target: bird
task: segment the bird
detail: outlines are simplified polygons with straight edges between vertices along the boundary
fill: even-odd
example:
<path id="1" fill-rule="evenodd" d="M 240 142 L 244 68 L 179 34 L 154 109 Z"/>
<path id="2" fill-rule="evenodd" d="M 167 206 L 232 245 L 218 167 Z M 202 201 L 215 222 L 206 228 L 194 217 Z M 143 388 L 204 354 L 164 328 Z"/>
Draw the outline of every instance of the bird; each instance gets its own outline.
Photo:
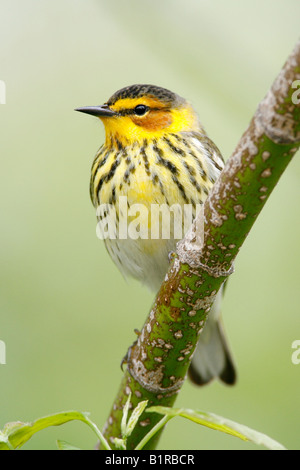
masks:
<path id="1" fill-rule="evenodd" d="M 135 84 L 119 89 L 103 105 L 79 107 L 75 110 L 100 118 L 105 128 L 105 141 L 96 154 L 91 168 L 90 187 L 90 197 L 95 208 L 106 248 L 113 261 L 124 276 L 136 279 L 156 293 L 162 284 L 169 267 L 169 255 L 176 250 L 176 244 L 184 235 L 188 228 L 178 216 L 182 208 L 189 207 L 192 222 L 224 167 L 224 160 L 218 148 L 206 133 L 192 104 L 184 98 L 166 88 L 149 84 Z M 236 383 L 236 369 L 224 330 L 221 312 L 221 298 L 223 294 L 219 293 L 209 315 L 193 356 L 188 375 L 195 385 L 204 385 L 216 378 L 228 385 Z M 149 220 L 149 212 L 155 206 L 175 209 L 163 217 L 163 211 Z M 125 220 L 127 224 L 125 235 L 119 231 Z M 140 209 L 138 221 L 133 217 L 138 215 L 132 210 L 136 207 Z M 131 224 L 131 236 L 127 235 Z M 161 235 L 166 227 L 166 236 Z"/>

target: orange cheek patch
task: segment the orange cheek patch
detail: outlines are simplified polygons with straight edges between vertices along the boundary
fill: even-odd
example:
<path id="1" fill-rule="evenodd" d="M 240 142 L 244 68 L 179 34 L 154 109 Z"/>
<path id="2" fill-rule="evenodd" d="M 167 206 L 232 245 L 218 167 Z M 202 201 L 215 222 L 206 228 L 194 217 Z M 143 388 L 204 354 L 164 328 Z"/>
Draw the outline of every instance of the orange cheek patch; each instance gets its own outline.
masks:
<path id="1" fill-rule="evenodd" d="M 142 127 L 148 131 L 158 131 L 165 128 L 170 126 L 172 123 L 172 117 L 170 113 L 165 111 L 152 111 L 144 117 L 139 118 L 135 117 L 132 117 L 132 121 L 138 126 Z"/>

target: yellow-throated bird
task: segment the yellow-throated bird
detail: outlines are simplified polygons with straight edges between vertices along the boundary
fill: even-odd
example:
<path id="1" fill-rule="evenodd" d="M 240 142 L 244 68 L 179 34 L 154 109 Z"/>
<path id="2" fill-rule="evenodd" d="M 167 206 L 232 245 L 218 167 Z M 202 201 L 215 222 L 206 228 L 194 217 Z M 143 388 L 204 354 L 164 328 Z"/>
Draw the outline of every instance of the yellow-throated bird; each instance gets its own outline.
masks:
<path id="1" fill-rule="evenodd" d="M 153 224 L 160 225 L 161 230 L 166 223 L 170 224 L 170 218 L 151 219 L 140 216 L 139 224 L 146 223 L 146 236 L 120 236 L 118 231 L 121 219 L 128 208 L 127 222 L 134 221 L 129 209 L 137 204 L 151 210 L 154 205 L 171 207 L 175 205 L 192 207 L 192 217 L 195 217 L 197 205 L 202 205 L 210 189 L 218 177 L 224 165 L 223 159 L 218 149 L 206 134 L 192 106 L 185 99 L 166 89 L 152 85 L 138 84 L 123 88 L 115 93 L 104 105 L 79 108 L 76 110 L 99 117 L 105 126 L 106 139 L 96 155 L 91 169 L 90 194 L 95 208 L 106 207 L 105 211 L 97 214 L 100 220 L 114 209 L 115 227 L 109 237 L 105 238 L 105 243 L 111 257 L 123 274 L 138 279 L 155 291 L 158 290 L 168 269 L 169 253 L 175 250 L 176 241 L 180 238 L 174 228 L 170 229 L 169 236 L 163 237 L 160 230 L 158 237 L 152 236 Z M 189 373 L 192 380 L 198 384 L 204 384 L 217 377 L 227 384 L 234 384 L 236 377 L 235 370 L 231 356 L 223 331 L 220 315 L 220 302 L 216 301 L 210 313 L 193 358 Z M 121 208 L 121 201 L 126 197 L 126 206 Z"/>

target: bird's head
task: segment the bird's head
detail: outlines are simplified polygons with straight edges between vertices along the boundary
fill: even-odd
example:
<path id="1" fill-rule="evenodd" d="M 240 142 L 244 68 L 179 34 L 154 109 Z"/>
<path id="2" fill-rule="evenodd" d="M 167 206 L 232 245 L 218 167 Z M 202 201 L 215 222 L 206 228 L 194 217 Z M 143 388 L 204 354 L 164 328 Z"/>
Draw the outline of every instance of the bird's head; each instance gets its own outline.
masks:
<path id="1" fill-rule="evenodd" d="M 197 116 L 192 106 L 184 99 L 178 95 L 166 89 L 152 85 L 133 85 L 124 88 L 118 91 L 103 105 L 78 108 L 77 111 L 82 112 L 96 116 L 101 119 L 105 127 L 106 139 L 107 144 L 117 139 L 123 145 L 129 145 L 136 141 L 140 142 L 146 139 L 158 138 L 169 133 L 176 133 L 184 131 L 198 131 L 202 129 Z"/>

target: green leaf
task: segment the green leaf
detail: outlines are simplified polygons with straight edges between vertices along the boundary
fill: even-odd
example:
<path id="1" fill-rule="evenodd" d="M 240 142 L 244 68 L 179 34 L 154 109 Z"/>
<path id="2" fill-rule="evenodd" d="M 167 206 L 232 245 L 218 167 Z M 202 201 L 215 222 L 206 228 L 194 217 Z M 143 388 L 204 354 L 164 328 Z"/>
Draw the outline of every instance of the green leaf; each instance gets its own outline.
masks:
<path id="1" fill-rule="evenodd" d="M 4 432 L 0 431 L 0 450 L 11 450 L 13 449 L 9 441 L 7 434 Z M 14 423 L 9 423 L 12 424 Z"/>
<path id="2" fill-rule="evenodd" d="M 36 433 L 50 426 L 58 426 L 74 420 L 78 420 L 87 424 L 95 433 L 100 440 L 105 449 L 110 449 L 110 447 L 103 435 L 94 423 L 89 419 L 88 414 L 76 411 L 68 411 L 47 416 L 36 420 L 30 423 L 17 422 L 7 423 L 0 434 L 0 450 L 16 449 L 21 447 Z"/>
<path id="3" fill-rule="evenodd" d="M 134 429 L 141 415 L 145 409 L 149 401 L 145 400 L 138 403 L 138 404 L 134 409 L 128 421 L 126 431 L 126 437 L 130 436 Z"/>
<path id="4" fill-rule="evenodd" d="M 116 449 L 119 450 L 126 450 L 126 439 L 116 438 L 113 439 Z"/>
<path id="5" fill-rule="evenodd" d="M 135 450 L 142 450 L 152 437 L 162 429 L 165 425 L 172 417 L 166 416 L 166 415 L 145 435 L 137 445 L 135 448 Z"/>
<path id="6" fill-rule="evenodd" d="M 132 412 L 130 417 L 127 422 L 127 419 L 130 406 L 131 394 L 130 393 L 126 402 L 124 406 L 123 411 L 121 423 L 121 431 L 122 439 L 115 439 L 115 444 L 116 442 L 119 447 L 121 440 L 125 446 L 126 444 L 126 440 L 132 433 L 137 423 L 139 418 L 148 404 L 148 400 L 139 402 Z"/>
<path id="7" fill-rule="evenodd" d="M 239 438 L 245 441 L 250 441 L 258 445 L 262 445 L 271 450 L 285 450 L 285 447 L 276 441 L 266 435 L 223 417 L 214 414 L 182 408 L 171 408 L 160 406 L 152 406 L 145 411 L 158 413 L 172 418 L 176 416 L 180 416 L 186 418 L 206 427 L 226 433 Z"/>
<path id="8" fill-rule="evenodd" d="M 61 440 L 57 440 L 57 446 L 59 450 L 81 450 L 81 449 L 70 444 L 65 441 Z"/>
<path id="9" fill-rule="evenodd" d="M 131 393 L 130 393 L 126 402 L 123 408 L 121 424 L 121 434 L 123 438 L 126 438 L 127 436 L 127 420 L 130 403 L 131 397 Z"/>

